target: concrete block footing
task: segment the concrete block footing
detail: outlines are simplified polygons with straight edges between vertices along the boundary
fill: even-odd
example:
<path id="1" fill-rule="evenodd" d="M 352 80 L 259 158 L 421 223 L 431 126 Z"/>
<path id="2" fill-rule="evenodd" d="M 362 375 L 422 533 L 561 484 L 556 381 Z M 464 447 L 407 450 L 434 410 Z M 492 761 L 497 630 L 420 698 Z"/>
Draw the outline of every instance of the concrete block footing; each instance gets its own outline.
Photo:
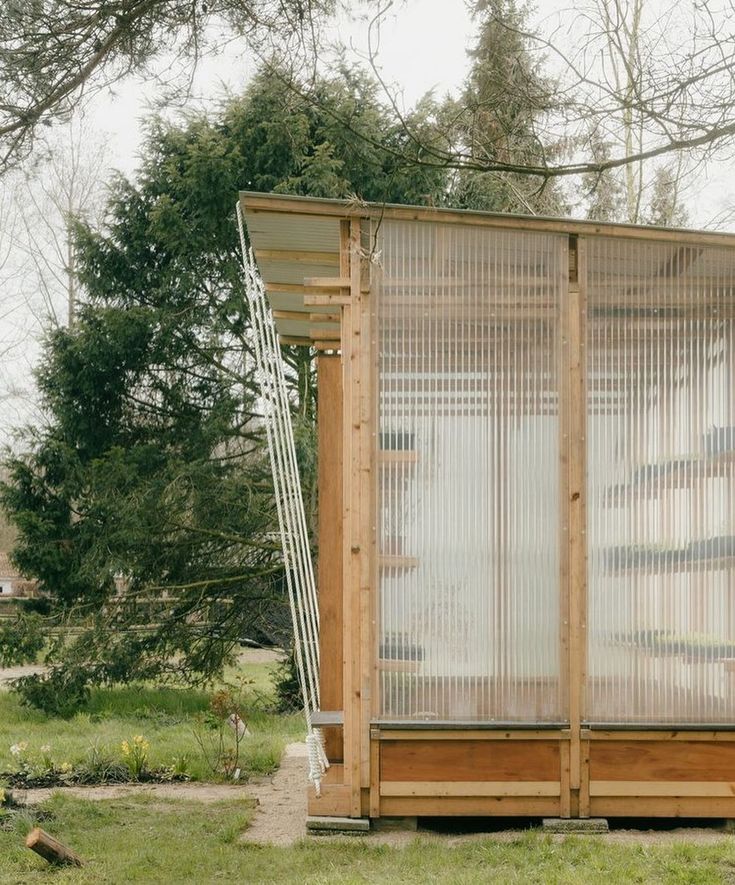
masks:
<path id="1" fill-rule="evenodd" d="M 367 834 L 370 830 L 370 822 L 368 818 L 329 817 L 324 816 L 308 816 L 306 822 L 307 833 L 314 835 L 342 834 L 355 835 Z"/>
<path id="2" fill-rule="evenodd" d="M 410 817 L 404 816 L 402 817 L 382 817 L 372 820 L 372 827 L 375 831 L 382 832 L 416 832 L 418 828 L 418 822 L 416 817 Z"/>

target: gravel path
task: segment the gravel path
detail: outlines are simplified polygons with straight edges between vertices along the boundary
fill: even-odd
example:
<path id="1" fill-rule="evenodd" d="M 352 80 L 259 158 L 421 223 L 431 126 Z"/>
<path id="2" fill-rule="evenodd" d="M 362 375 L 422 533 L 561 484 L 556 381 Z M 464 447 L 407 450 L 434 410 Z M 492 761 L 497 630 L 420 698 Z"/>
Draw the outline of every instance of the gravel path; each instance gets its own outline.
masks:
<path id="1" fill-rule="evenodd" d="M 279 768 L 270 782 L 259 785 L 248 785 L 248 793 L 254 797 L 258 804 L 252 824 L 242 835 L 241 840 L 260 844 L 291 845 L 306 835 L 305 825 L 307 813 L 307 782 L 308 760 L 306 743 L 290 743 L 286 748 Z"/>
<path id="2" fill-rule="evenodd" d="M 45 801 L 55 792 L 95 801 L 125 798 L 132 796 L 150 796 L 162 799 L 177 799 L 200 802 L 207 804 L 238 798 L 243 798 L 251 795 L 249 785 L 227 785 L 196 783 L 173 783 L 169 784 L 146 784 L 142 785 L 130 784 L 29 789 L 25 791 L 13 790 L 14 794 L 20 798 L 24 796 L 27 804 L 37 804 Z"/>
<path id="3" fill-rule="evenodd" d="M 0 686 L 22 676 L 32 675 L 44 672 L 47 667 L 40 666 L 21 666 L 6 668 L 0 668 Z"/>
<path id="4" fill-rule="evenodd" d="M 260 648 L 246 648 L 237 654 L 238 663 L 274 663 L 283 659 L 284 654 L 280 649 Z M 0 686 L 22 676 L 31 675 L 44 672 L 47 668 L 41 664 L 31 666 L 21 666 L 6 668 L 0 668 Z"/>

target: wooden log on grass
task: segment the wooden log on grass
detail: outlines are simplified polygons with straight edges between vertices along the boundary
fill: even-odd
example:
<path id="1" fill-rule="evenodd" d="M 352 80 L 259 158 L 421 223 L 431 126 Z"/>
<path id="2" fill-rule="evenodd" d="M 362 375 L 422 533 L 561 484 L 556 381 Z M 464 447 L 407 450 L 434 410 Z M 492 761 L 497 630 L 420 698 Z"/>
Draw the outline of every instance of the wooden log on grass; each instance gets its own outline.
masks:
<path id="1" fill-rule="evenodd" d="M 83 866 L 84 862 L 77 854 L 40 828 L 36 827 L 26 837 L 26 846 L 50 863 Z"/>

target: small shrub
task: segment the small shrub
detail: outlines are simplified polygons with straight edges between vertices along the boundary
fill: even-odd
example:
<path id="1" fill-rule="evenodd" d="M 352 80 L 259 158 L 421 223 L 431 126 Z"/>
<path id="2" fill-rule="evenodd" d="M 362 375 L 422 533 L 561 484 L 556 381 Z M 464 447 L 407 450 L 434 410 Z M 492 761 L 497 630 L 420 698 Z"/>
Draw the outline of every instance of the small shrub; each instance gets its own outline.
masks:
<path id="1" fill-rule="evenodd" d="M 19 696 L 24 705 L 34 707 L 49 716 L 57 716 L 63 718 L 71 718 L 88 701 L 90 694 L 87 676 L 80 670 L 68 668 L 55 668 L 45 673 L 21 677 L 13 681 L 12 688 Z"/>
<path id="2" fill-rule="evenodd" d="M 43 621 L 38 615 L 21 613 L 12 621 L 0 627 L 0 666 L 7 667 L 23 665 L 35 661 L 37 656 L 44 646 L 45 639 L 42 627 Z"/>
<path id="3" fill-rule="evenodd" d="M 52 614 L 52 602 L 47 596 L 40 596 L 22 599 L 17 599 L 16 603 L 24 612 L 37 614 L 43 617 L 47 617 Z"/>
<path id="4" fill-rule="evenodd" d="M 303 708 L 303 701 L 295 658 L 293 651 L 287 658 L 277 664 L 273 672 L 273 680 L 276 696 L 276 704 L 277 712 L 287 714 L 295 712 Z"/>
<path id="5" fill-rule="evenodd" d="M 133 780 L 139 781 L 147 771 L 148 767 L 148 758 L 149 742 L 141 735 L 137 735 L 130 740 L 124 740 L 121 745 L 122 754 L 131 776 Z"/>
<path id="6" fill-rule="evenodd" d="M 190 759 L 188 754 L 184 753 L 174 758 L 171 764 L 166 770 L 171 780 L 189 780 L 189 771 Z"/>
<path id="7" fill-rule="evenodd" d="M 194 731 L 194 736 L 208 766 L 214 775 L 223 776 L 229 779 L 238 779 L 240 772 L 241 743 L 251 736 L 245 719 L 244 706 L 242 700 L 245 688 L 252 685 L 252 680 L 243 679 L 237 686 L 229 685 L 213 694 L 210 701 L 209 709 L 197 718 L 197 726 Z"/>
<path id="8" fill-rule="evenodd" d="M 118 761 L 95 745 L 90 748 L 84 761 L 72 768 L 69 781 L 83 785 L 118 783 L 124 783 L 130 781 L 130 772 L 128 766 Z"/>

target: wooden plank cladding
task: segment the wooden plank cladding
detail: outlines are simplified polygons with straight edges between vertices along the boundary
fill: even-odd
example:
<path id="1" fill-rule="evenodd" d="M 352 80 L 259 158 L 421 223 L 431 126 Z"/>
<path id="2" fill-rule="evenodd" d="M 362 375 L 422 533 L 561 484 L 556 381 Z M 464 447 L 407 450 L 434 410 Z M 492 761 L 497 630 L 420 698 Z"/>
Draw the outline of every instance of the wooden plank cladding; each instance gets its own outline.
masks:
<path id="1" fill-rule="evenodd" d="M 731 798 L 735 797 L 735 783 L 731 782 L 723 783 L 708 781 L 673 781 L 669 782 L 657 781 L 652 782 L 636 781 L 590 781 L 590 797 L 600 796 L 655 797 L 671 796 L 676 797 L 724 797 Z"/>
<path id="2" fill-rule="evenodd" d="M 532 817 L 559 816 L 560 800 L 554 797 L 501 796 L 485 797 L 470 796 L 466 797 L 409 797 L 381 797 L 380 808 L 381 816 L 527 816 Z"/>
<path id="3" fill-rule="evenodd" d="M 677 781 L 700 782 L 735 782 L 735 742 L 709 743 L 702 741 L 671 740 L 667 741 L 618 741 L 590 741 L 590 781 L 617 781 L 666 782 Z"/>
<path id="4" fill-rule="evenodd" d="M 470 797 L 509 796 L 556 797 L 560 796 L 561 786 L 559 781 L 482 781 L 478 782 L 460 781 L 433 781 L 427 782 L 385 781 L 380 784 L 380 796 L 420 796 L 455 797 L 459 796 Z"/>
<path id="5" fill-rule="evenodd" d="M 381 781 L 402 782 L 432 781 L 447 782 L 513 781 L 518 782 L 558 781 L 560 776 L 560 754 L 559 743 L 554 741 L 524 740 L 497 742 L 470 740 L 447 741 L 439 740 L 420 741 L 384 741 L 381 745 Z"/>
<path id="6" fill-rule="evenodd" d="M 590 817 L 670 817 L 735 818 L 735 798 L 689 797 L 601 797 L 590 799 Z"/>

